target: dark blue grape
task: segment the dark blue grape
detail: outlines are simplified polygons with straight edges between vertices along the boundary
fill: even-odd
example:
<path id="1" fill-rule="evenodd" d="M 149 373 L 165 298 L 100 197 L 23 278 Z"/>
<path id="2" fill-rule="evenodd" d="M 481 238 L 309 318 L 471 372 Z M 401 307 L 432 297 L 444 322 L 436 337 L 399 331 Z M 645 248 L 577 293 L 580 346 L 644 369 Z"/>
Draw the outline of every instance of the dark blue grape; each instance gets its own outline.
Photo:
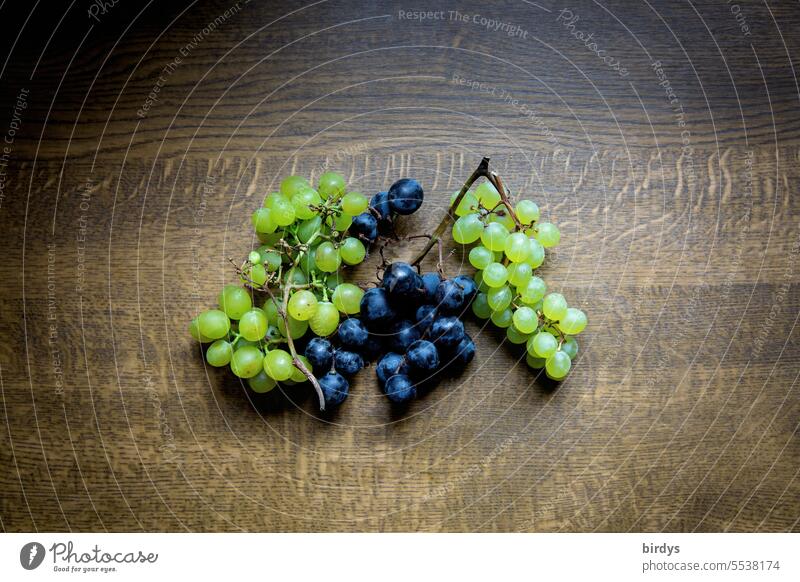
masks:
<path id="1" fill-rule="evenodd" d="M 384 274 L 382 286 L 389 294 L 393 299 L 416 299 L 422 288 L 422 282 L 421 278 L 414 268 L 407 263 L 401 262 L 395 262 L 388 266 Z"/>
<path id="2" fill-rule="evenodd" d="M 461 312 L 467 304 L 463 287 L 452 280 L 443 280 L 438 286 L 435 299 L 437 307 L 443 312 L 454 313 Z"/>
<path id="3" fill-rule="evenodd" d="M 323 374 L 329 371 L 333 363 L 333 356 L 334 352 L 332 344 L 326 339 L 315 337 L 309 341 L 304 353 L 306 357 L 312 365 L 313 369 L 316 374 Z"/>
<path id="4" fill-rule="evenodd" d="M 381 385 L 385 383 L 387 379 L 396 374 L 401 374 L 408 375 L 409 371 L 409 367 L 405 359 L 402 355 L 393 352 L 389 352 L 381 358 L 375 368 L 376 375 Z"/>
<path id="5" fill-rule="evenodd" d="M 416 395 L 416 389 L 414 384 L 408 376 L 401 374 L 395 374 L 388 379 L 384 387 L 384 390 L 388 398 L 395 403 L 404 403 L 413 399 Z"/>
<path id="6" fill-rule="evenodd" d="M 379 192 L 373 196 L 370 202 L 370 207 L 376 210 L 384 220 L 390 219 L 392 211 L 390 205 L 388 192 Z"/>
<path id="7" fill-rule="evenodd" d="M 406 354 L 406 359 L 413 370 L 420 374 L 429 374 L 435 372 L 440 364 L 440 359 L 436 347 L 430 341 L 424 340 L 420 340 L 413 343 L 409 348 Z"/>
<path id="8" fill-rule="evenodd" d="M 471 362 L 475 355 L 476 349 L 474 342 L 469 335 L 465 334 L 461 340 L 455 347 L 443 352 L 442 357 L 442 364 L 445 372 L 454 375 L 460 373 Z"/>
<path id="9" fill-rule="evenodd" d="M 478 291 L 477 286 L 472 278 L 467 275 L 458 275 L 453 280 L 456 284 L 462 288 L 467 303 L 470 303 Z"/>
<path id="10" fill-rule="evenodd" d="M 442 280 L 442 278 L 438 272 L 428 272 L 421 276 L 424 292 L 424 300 L 428 303 L 434 303 L 437 289 Z"/>
<path id="11" fill-rule="evenodd" d="M 455 348 L 463 338 L 465 334 L 463 323 L 456 317 L 452 316 L 439 316 L 433 323 L 430 329 L 429 334 L 430 339 L 437 347 L 441 347 L 445 349 Z"/>
<path id="12" fill-rule="evenodd" d="M 364 367 L 364 361 L 361 355 L 357 353 L 339 349 L 335 351 L 334 358 L 334 369 L 338 372 L 345 376 L 353 376 Z"/>
<path id="13" fill-rule="evenodd" d="M 362 321 L 369 327 L 376 328 L 387 325 L 396 319 L 396 313 L 390 304 L 388 294 L 384 288 L 371 288 L 363 296 L 360 303 L 360 312 Z"/>
<path id="14" fill-rule="evenodd" d="M 396 323 L 392 326 L 389 341 L 390 348 L 394 351 L 402 353 L 406 351 L 411 344 L 420 339 L 421 331 L 418 325 L 408 320 L 404 320 Z"/>
<path id="15" fill-rule="evenodd" d="M 416 310 L 415 317 L 418 327 L 421 333 L 425 333 L 432 324 L 436 317 L 437 313 L 436 308 L 432 305 L 422 305 Z"/>
<path id="16" fill-rule="evenodd" d="M 389 203 L 392 210 L 397 213 L 403 215 L 408 215 L 418 210 L 422 204 L 424 196 L 423 190 L 418 181 L 412 179 L 404 178 L 394 183 L 389 190 L 388 195 Z"/>
<path id="17" fill-rule="evenodd" d="M 373 360 L 381 354 L 384 350 L 383 342 L 380 337 L 373 334 L 370 334 L 368 339 L 364 347 L 358 350 L 365 360 Z"/>
<path id="18" fill-rule="evenodd" d="M 338 336 L 341 343 L 348 349 L 359 351 L 365 347 L 369 337 L 369 333 L 363 322 L 355 318 L 347 318 L 339 325 L 338 332 Z"/>
<path id="19" fill-rule="evenodd" d="M 378 236 L 378 220 L 369 212 L 365 212 L 354 217 L 352 222 L 349 228 L 349 232 L 357 237 L 361 237 L 370 242 L 374 242 Z"/>
<path id="20" fill-rule="evenodd" d="M 349 389 L 349 383 L 343 376 L 332 371 L 319 377 L 318 381 L 323 394 L 326 406 L 337 406 L 343 402 L 347 397 Z"/>

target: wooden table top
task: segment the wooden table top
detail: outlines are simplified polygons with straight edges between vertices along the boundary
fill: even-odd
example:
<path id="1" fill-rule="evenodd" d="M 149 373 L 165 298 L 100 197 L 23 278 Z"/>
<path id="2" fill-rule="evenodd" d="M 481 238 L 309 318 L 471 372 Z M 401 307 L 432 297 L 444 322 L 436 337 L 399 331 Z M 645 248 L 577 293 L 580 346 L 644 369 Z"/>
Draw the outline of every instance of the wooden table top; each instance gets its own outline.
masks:
<path id="1" fill-rule="evenodd" d="M 0 526 L 4 530 L 141 531 L 799 531 L 800 527 L 800 399 L 798 395 L 800 286 L 799 103 L 800 18 L 793 2 L 573 2 L 568 10 L 551 1 L 449 2 L 419 13 L 426 3 L 324 1 L 313 2 L 119 3 L 106 9 L 38 4 L 31 14 L 6 14 L 2 70 L 0 213 L 5 243 L 0 271 L 4 341 L 0 342 Z M 418 178 L 427 190 L 423 210 L 403 222 L 403 233 L 430 232 L 449 199 L 485 154 L 513 191 L 531 197 L 562 230 L 562 243 L 542 268 L 544 279 L 590 315 L 579 358 L 569 378 L 557 387 L 532 373 L 495 330 L 467 321 L 479 352 L 465 372 L 399 413 L 382 396 L 370 369 L 359 374 L 346 403 L 334 414 L 320 419 L 308 389 L 254 398 L 228 373 L 206 367 L 185 328 L 192 315 L 214 305 L 220 286 L 235 279 L 227 257 L 240 257 L 253 246 L 248 216 L 282 177 L 294 172 L 315 178 L 327 168 L 343 172 L 352 188 L 372 193 L 407 175 Z M 448 243 L 447 273 L 471 272 L 460 251 Z M 376 256 L 352 275 L 363 282 L 374 277 Z M 392 256 L 408 259 L 419 245 L 394 246 Z"/>

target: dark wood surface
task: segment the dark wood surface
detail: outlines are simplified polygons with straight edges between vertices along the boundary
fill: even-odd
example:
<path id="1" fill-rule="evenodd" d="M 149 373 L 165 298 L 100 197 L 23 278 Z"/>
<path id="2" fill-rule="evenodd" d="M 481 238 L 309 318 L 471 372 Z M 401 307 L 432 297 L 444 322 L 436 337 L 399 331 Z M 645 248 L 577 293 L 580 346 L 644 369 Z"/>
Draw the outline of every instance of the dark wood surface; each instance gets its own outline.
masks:
<path id="1" fill-rule="evenodd" d="M 3 530 L 510 531 L 794 531 L 800 530 L 799 343 L 796 326 L 800 305 L 799 98 L 800 16 L 790 2 L 575 2 L 572 22 L 555 2 L 442 3 L 442 19 L 419 22 L 400 16 L 426 3 L 383 2 L 244 2 L 225 16 L 232 3 L 120 3 L 92 20 L 85 6 L 38 4 L 32 14 L 4 14 L 1 132 L 12 127 L 16 97 L 23 92 L 0 208 L 3 232 L 0 364 L 3 427 L 0 438 L 0 526 Z M 587 311 L 590 319 L 575 370 L 559 387 L 540 379 L 515 358 L 500 333 L 469 321 L 479 353 L 465 373 L 399 413 L 381 395 L 370 369 L 361 373 L 338 413 L 319 419 L 307 390 L 254 399 L 230 375 L 205 367 L 185 328 L 193 314 L 214 304 L 219 287 L 234 278 L 226 258 L 239 257 L 252 246 L 248 214 L 290 171 L 317 177 L 326 166 L 343 172 L 353 188 L 373 193 L 402 176 L 416 176 L 427 189 L 424 210 L 403 223 L 404 233 L 429 232 L 483 154 L 514 190 L 538 201 L 545 216 L 562 227 L 562 244 L 542 269 L 550 286 Z M 448 257 L 448 271 L 470 270 L 457 251 Z M 593 52 L 617 58 L 628 73 L 623 77 Z M 364 281 L 374 276 L 374 260 L 353 274 Z M 407 259 L 417 247 L 407 244 L 391 252 Z M 481 17 L 509 25 L 490 31 Z M 160 84 L 157 98 L 145 113 L 149 93 Z M 473 90 L 458 79 L 485 83 Z"/>

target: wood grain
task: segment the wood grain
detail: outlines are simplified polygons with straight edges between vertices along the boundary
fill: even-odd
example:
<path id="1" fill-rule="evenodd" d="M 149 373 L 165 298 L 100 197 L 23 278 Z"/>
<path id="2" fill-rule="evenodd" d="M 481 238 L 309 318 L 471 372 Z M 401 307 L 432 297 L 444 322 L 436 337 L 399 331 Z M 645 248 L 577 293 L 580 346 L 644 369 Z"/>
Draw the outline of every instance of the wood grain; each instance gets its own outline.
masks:
<path id="1" fill-rule="evenodd" d="M 560 5 L 509 1 L 494 5 L 466 2 L 443 6 L 444 19 L 419 22 L 400 17 L 405 3 L 244 4 L 204 34 L 233 4 L 216 1 L 149 9 L 121 3 L 95 23 L 82 10 L 35 12 L 6 53 L 0 113 L 10 120 L 21 87 L 30 91 L 12 147 L 0 212 L 7 242 L 0 270 L 2 437 L 0 444 L 0 526 L 6 531 L 800 531 L 799 342 L 796 324 L 800 307 L 799 93 L 792 63 L 797 60 L 800 23 L 793 5 L 739 2 L 751 32 L 745 36 L 726 3 L 649 5 L 574 3 L 577 29 L 593 34 L 599 47 L 625 61 L 629 76 L 617 76 L 558 20 Z M 316 177 L 327 167 L 343 172 L 352 188 L 372 193 L 409 174 L 427 189 L 424 210 L 402 222 L 403 233 L 429 232 L 483 154 L 513 191 L 531 196 L 562 230 L 562 243 L 541 269 L 546 280 L 591 317 L 574 371 L 559 387 L 532 374 L 498 331 L 468 320 L 479 354 L 462 377 L 445 383 L 403 412 L 391 409 L 369 370 L 360 373 L 340 411 L 320 418 L 306 388 L 254 398 L 229 374 L 206 367 L 186 331 L 187 320 L 213 303 L 221 285 L 234 279 L 227 260 L 252 248 L 248 215 L 289 172 Z M 526 38 L 509 36 L 470 20 L 477 15 L 520 27 Z M 460 250 L 448 244 L 447 272 L 471 271 Z M 373 279 L 376 256 L 353 273 L 353 278 Z M 162 74 L 158 98 L 141 118 L 138 113 Z M 196 44 L 172 72 L 163 71 L 191 41 Z M 659 60 L 677 100 L 671 103 L 655 63 Z M 395 257 L 410 258 L 418 245 L 394 247 Z M 449 9 L 470 16 L 467 22 L 449 19 Z M 474 91 L 458 78 L 485 83 Z"/>

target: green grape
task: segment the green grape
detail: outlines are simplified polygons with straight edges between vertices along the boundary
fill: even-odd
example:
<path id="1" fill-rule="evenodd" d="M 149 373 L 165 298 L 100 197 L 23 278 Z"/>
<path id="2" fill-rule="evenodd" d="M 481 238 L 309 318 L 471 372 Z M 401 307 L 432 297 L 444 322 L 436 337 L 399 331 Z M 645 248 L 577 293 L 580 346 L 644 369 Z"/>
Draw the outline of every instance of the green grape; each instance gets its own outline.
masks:
<path id="1" fill-rule="evenodd" d="M 513 317 L 513 323 L 515 328 L 521 333 L 527 335 L 532 334 L 538 328 L 538 317 L 535 311 L 529 307 L 525 306 L 521 306 L 515 311 Z"/>
<path id="2" fill-rule="evenodd" d="M 577 355 L 579 346 L 577 341 L 573 338 L 570 337 L 565 340 L 561 347 L 561 351 L 567 354 L 571 360 L 574 360 Z"/>
<path id="3" fill-rule="evenodd" d="M 293 223 L 296 218 L 294 206 L 290 200 L 284 196 L 279 194 L 277 195 L 274 194 L 270 196 L 271 206 L 269 207 L 272 213 L 271 217 L 278 226 L 287 226 Z"/>
<path id="4" fill-rule="evenodd" d="M 269 324 L 267 315 L 264 311 L 258 308 L 252 308 L 241 316 L 239 323 L 239 333 L 246 339 L 252 341 L 257 341 L 263 339 L 266 333 Z"/>
<path id="5" fill-rule="evenodd" d="M 329 336 L 337 330 L 340 319 L 339 311 L 333 303 L 325 301 L 319 301 L 317 305 L 317 310 L 309 321 L 309 326 L 312 332 L 318 336 L 323 337 Z"/>
<path id="6" fill-rule="evenodd" d="M 483 293 L 488 293 L 491 287 L 487 285 L 483 279 L 483 271 L 479 271 L 472 277 L 479 291 Z"/>
<path id="7" fill-rule="evenodd" d="M 206 353 L 206 359 L 209 364 L 216 367 L 220 367 L 228 365 L 230 363 L 233 352 L 232 346 L 227 340 L 220 339 L 213 342 L 209 347 Z"/>
<path id="8" fill-rule="evenodd" d="M 270 297 L 265 300 L 262 309 L 267 317 L 268 323 L 273 326 L 277 324 L 279 318 L 278 307 L 278 300 L 274 298 Z"/>
<path id="9" fill-rule="evenodd" d="M 513 219 L 507 211 L 503 209 L 499 209 L 492 213 L 489 217 L 489 221 L 498 223 L 506 227 L 510 231 L 514 230 L 516 224 Z"/>
<path id="10" fill-rule="evenodd" d="M 526 346 L 528 353 L 536 357 L 544 358 L 548 358 L 555 353 L 558 347 L 558 341 L 553 335 L 546 331 L 542 331 L 531 336 Z"/>
<path id="11" fill-rule="evenodd" d="M 222 338 L 227 335 L 230 329 L 230 319 L 222 310 L 213 309 L 201 313 L 198 317 L 198 329 L 200 335 L 213 340 Z"/>
<path id="12" fill-rule="evenodd" d="M 537 204 L 529 200 L 521 200 L 516 204 L 515 211 L 516 214 L 521 223 L 527 225 L 534 223 L 539 219 L 540 212 Z"/>
<path id="13" fill-rule="evenodd" d="M 513 325 L 506 328 L 506 337 L 511 343 L 519 345 L 527 342 L 529 335 L 521 332 Z"/>
<path id="14" fill-rule="evenodd" d="M 202 343 L 208 343 L 214 340 L 205 336 L 200 333 L 199 328 L 199 322 L 197 317 L 191 320 L 189 327 L 189 331 L 192 337 L 196 340 Z"/>
<path id="15" fill-rule="evenodd" d="M 240 279 L 244 284 L 251 284 L 257 286 L 263 285 L 267 279 L 267 274 L 265 266 L 262 264 L 258 264 L 250 267 Z"/>
<path id="16" fill-rule="evenodd" d="M 532 276 L 523 288 L 518 288 L 522 299 L 523 303 L 530 305 L 537 303 L 543 298 L 546 292 L 546 284 L 542 279 L 536 276 Z"/>
<path id="17" fill-rule="evenodd" d="M 335 290 L 338 286 L 344 282 L 344 274 L 340 271 L 334 272 L 336 273 L 329 274 L 325 276 L 325 284 L 331 291 Z"/>
<path id="18" fill-rule="evenodd" d="M 293 365 L 290 380 L 296 383 L 300 383 L 306 381 L 307 379 L 306 375 L 297 367 Z M 299 354 L 298 358 L 305 366 L 307 370 L 311 371 L 312 369 L 311 363 L 309 361 L 305 356 Z"/>
<path id="19" fill-rule="evenodd" d="M 335 231 L 339 232 L 343 232 L 347 230 L 352 223 L 353 217 L 344 213 L 342 213 L 334 218 L 332 225 L 330 216 L 327 221 L 328 225 L 332 227 Z"/>
<path id="20" fill-rule="evenodd" d="M 257 233 L 262 234 L 262 233 L 267 234 L 274 233 L 278 226 L 272 216 L 272 210 L 263 207 L 256 210 L 251 216 L 252 225 Z"/>
<path id="21" fill-rule="evenodd" d="M 331 242 L 325 241 L 318 247 L 315 253 L 315 260 L 317 265 L 320 270 L 328 273 L 332 273 L 338 270 L 341 264 L 341 257 L 338 251 Z"/>
<path id="22" fill-rule="evenodd" d="M 282 340 L 283 338 L 277 325 L 270 324 L 267 329 L 264 339 L 266 341 L 273 341 Z"/>
<path id="23" fill-rule="evenodd" d="M 367 210 L 369 203 L 368 198 L 359 192 L 349 192 L 342 197 L 341 205 L 342 203 L 342 209 L 347 215 L 354 216 L 358 215 Z"/>
<path id="24" fill-rule="evenodd" d="M 289 327 L 288 333 L 291 334 L 292 339 L 298 339 L 304 336 L 309 326 L 308 322 L 295 319 L 289 315 L 288 317 Z M 277 324 L 279 331 L 283 337 L 287 337 L 287 330 L 283 318 L 279 318 Z"/>
<path id="25" fill-rule="evenodd" d="M 237 320 L 247 311 L 252 307 L 252 301 L 249 292 L 240 286 L 234 285 L 226 285 L 220 293 L 218 298 L 218 302 L 221 308 L 230 319 Z"/>
<path id="26" fill-rule="evenodd" d="M 307 220 L 312 218 L 317 215 L 317 210 L 313 208 L 322 204 L 322 199 L 316 190 L 308 187 L 301 190 L 291 197 L 291 202 L 295 212 L 296 218 L 302 220 Z"/>
<path id="27" fill-rule="evenodd" d="M 317 271 L 317 267 L 315 257 L 315 253 L 316 247 L 312 246 L 308 251 L 304 252 L 300 258 L 298 264 L 306 276 L 307 279 L 311 278 L 310 276 L 313 272 Z"/>
<path id="28" fill-rule="evenodd" d="M 272 349 L 263 357 L 263 369 L 269 377 L 277 381 L 283 381 L 289 379 L 292 373 L 293 366 L 291 354 L 281 349 Z"/>
<path id="29" fill-rule="evenodd" d="M 486 225 L 480 237 L 484 246 L 493 251 L 503 251 L 509 234 L 508 229 L 500 223 L 494 222 Z"/>
<path id="30" fill-rule="evenodd" d="M 452 235 L 455 242 L 461 244 L 471 244 L 479 239 L 483 231 L 484 227 L 482 222 L 477 214 L 468 214 L 457 219 L 452 228 Z"/>
<path id="31" fill-rule="evenodd" d="M 483 271 L 482 278 L 483 282 L 491 288 L 501 287 L 505 284 L 508 278 L 508 273 L 506 267 L 502 264 L 498 262 L 493 262 L 487 266 Z"/>
<path id="32" fill-rule="evenodd" d="M 284 285 L 298 286 L 302 286 L 308 284 L 308 279 L 305 273 L 300 268 L 296 267 L 292 267 L 285 273 L 284 278 Z"/>
<path id="33" fill-rule="evenodd" d="M 282 262 L 282 258 L 280 253 L 267 245 L 262 245 L 257 250 L 261 257 L 261 263 L 264 265 L 267 272 L 273 272 L 279 269 Z"/>
<path id="34" fill-rule="evenodd" d="M 565 298 L 560 293 L 550 293 L 544 297 L 543 304 L 543 312 L 546 317 L 554 321 L 559 321 L 567 314 L 568 306 Z"/>
<path id="35" fill-rule="evenodd" d="M 271 391 L 277 385 L 275 380 L 269 377 L 263 369 L 258 373 L 258 374 L 248 379 L 248 384 L 253 391 L 257 393 L 265 393 Z M 263 368 L 263 362 L 261 367 Z"/>
<path id="36" fill-rule="evenodd" d="M 555 353 L 547 359 L 545 368 L 548 376 L 552 379 L 559 380 L 565 377 L 568 373 L 571 367 L 571 361 L 569 357 L 566 353 L 560 351 Z"/>
<path id="37" fill-rule="evenodd" d="M 261 244 L 266 245 L 274 245 L 277 241 L 281 239 L 283 235 L 283 231 L 278 231 L 271 233 L 262 233 L 256 232 L 256 235 Z"/>
<path id="38" fill-rule="evenodd" d="M 560 241 L 560 230 L 552 223 L 545 222 L 538 224 L 536 238 L 541 244 L 543 247 L 548 248 L 558 245 Z"/>
<path id="39" fill-rule="evenodd" d="M 307 321 L 313 316 L 316 311 L 318 302 L 314 293 L 308 290 L 298 290 L 290 298 L 288 302 L 288 311 L 290 316 L 299 321 Z"/>
<path id="40" fill-rule="evenodd" d="M 262 370 L 263 364 L 263 352 L 255 346 L 247 345 L 237 349 L 233 353 L 230 364 L 231 369 L 235 375 L 241 378 L 251 378 L 257 375 Z"/>
<path id="41" fill-rule="evenodd" d="M 472 248 L 469 253 L 469 261 L 471 265 L 477 269 L 485 269 L 490 263 L 494 261 L 494 254 L 488 248 L 479 245 Z"/>
<path id="42" fill-rule="evenodd" d="M 483 182 L 475 189 L 475 194 L 479 202 L 486 208 L 490 210 L 496 207 L 501 199 L 500 195 L 495 187 L 489 182 Z"/>
<path id="43" fill-rule="evenodd" d="M 490 289 L 487 294 L 487 299 L 489 307 L 494 311 L 501 311 L 509 307 L 513 299 L 513 294 L 508 286 L 502 286 Z"/>
<path id="44" fill-rule="evenodd" d="M 319 232 L 322 225 L 322 220 L 320 216 L 314 216 L 314 217 L 301 223 L 297 229 L 297 238 L 302 243 L 308 243 L 315 234 Z"/>
<path id="45" fill-rule="evenodd" d="M 512 322 L 513 318 L 513 313 L 510 308 L 506 308 L 505 310 L 493 312 L 491 316 L 491 321 L 497 326 L 501 328 L 506 328 L 510 326 Z"/>
<path id="46" fill-rule="evenodd" d="M 289 198 L 290 198 L 302 190 L 311 188 L 308 182 L 304 177 L 294 175 L 290 175 L 282 180 L 280 184 L 280 193 Z"/>
<path id="47" fill-rule="evenodd" d="M 262 262 L 262 258 L 260 253 L 256 251 L 251 251 L 248 256 L 248 257 L 247 261 L 251 263 L 252 264 L 259 264 Z"/>
<path id="48" fill-rule="evenodd" d="M 544 262 L 545 254 L 545 248 L 535 239 L 530 237 L 529 242 L 530 252 L 526 262 L 534 269 L 538 268 Z"/>
<path id="49" fill-rule="evenodd" d="M 349 265 L 355 265 L 360 263 L 365 259 L 366 253 L 366 249 L 361 241 L 353 237 L 347 237 L 342 243 L 339 249 L 339 254 L 343 262 Z"/>
<path id="50" fill-rule="evenodd" d="M 346 186 L 344 178 L 340 174 L 332 172 L 325 172 L 320 176 L 317 190 L 324 200 L 326 200 L 331 197 L 337 198 L 343 194 Z"/>
<path id="51" fill-rule="evenodd" d="M 488 296 L 484 293 L 480 292 L 475 297 L 472 303 L 472 312 L 478 317 L 482 319 L 487 319 L 492 315 L 492 310 L 489 306 L 488 301 Z"/>
<path id="52" fill-rule="evenodd" d="M 455 216 L 461 217 L 475 211 L 478 206 L 478 200 L 474 193 L 467 191 L 458 206 L 455 210 Z M 450 199 L 451 207 L 460 191 L 455 191 Z"/>
<path id="53" fill-rule="evenodd" d="M 540 369 L 544 368 L 546 364 L 546 360 L 544 358 L 540 358 L 533 356 L 528 353 L 526 357 L 526 361 L 527 365 L 533 369 Z"/>
<path id="54" fill-rule="evenodd" d="M 335 287 L 332 296 L 332 301 L 337 310 L 343 313 L 350 315 L 359 313 L 361 299 L 365 292 L 355 285 L 348 283 L 342 283 Z"/>
<path id="55" fill-rule="evenodd" d="M 532 276 L 532 267 L 526 263 L 512 263 L 506 267 L 508 274 L 508 282 L 513 285 L 518 289 L 524 289 L 527 284 L 530 280 Z"/>
<path id="56" fill-rule="evenodd" d="M 567 310 L 565 315 L 559 321 L 558 326 L 564 334 L 572 335 L 576 335 L 582 332 L 585 328 L 587 324 L 587 318 L 584 312 L 576 308 L 569 307 Z"/>
<path id="57" fill-rule="evenodd" d="M 530 253 L 529 239 L 524 233 L 516 232 L 509 235 L 505 242 L 504 248 L 505 254 L 512 263 L 521 263 L 527 260 Z"/>

